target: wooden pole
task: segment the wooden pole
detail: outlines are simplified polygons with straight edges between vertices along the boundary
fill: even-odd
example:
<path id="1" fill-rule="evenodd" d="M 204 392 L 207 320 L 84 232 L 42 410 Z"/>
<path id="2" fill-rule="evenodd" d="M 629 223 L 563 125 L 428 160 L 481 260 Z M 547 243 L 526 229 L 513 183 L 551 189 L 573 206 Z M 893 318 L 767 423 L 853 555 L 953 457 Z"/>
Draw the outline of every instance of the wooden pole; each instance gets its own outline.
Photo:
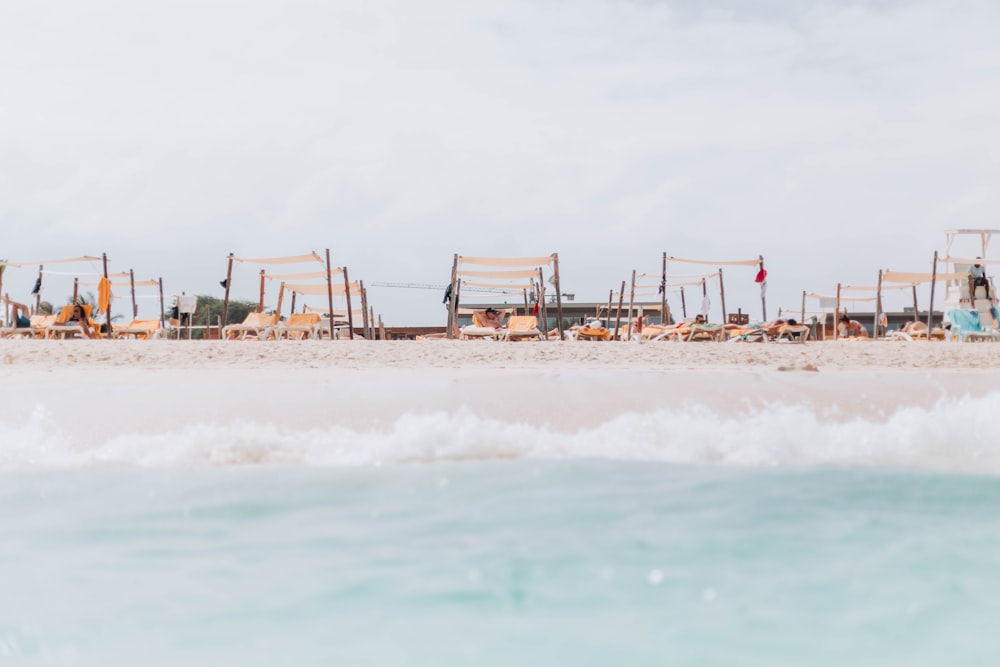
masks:
<path id="1" fill-rule="evenodd" d="M 369 328 L 370 324 L 369 319 L 366 291 L 363 286 L 363 282 L 359 281 L 359 287 L 362 311 L 362 325 L 363 337 L 369 340 L 371 335 Z"/>
<path id="2" fill-rule="evenodd" d="M 136 297 L 134 275 L 134 270 L 130 268 L 129 272 L 130 278 L 130 286 L 132 305 L 133 315 L 133 319 L 137 318 L 138 310 L 136 301 Z"/>
<path id="3" fill-rule="evenodd" d="M 719 271 L 720 291 L 720 297 L 722 312 L 722 321 L 724 325 L 726 322 L 727 314 L 725 300 L 725 295 L 723 277 L 723 271 L 721 267 L 717 270 Z"/>
<path id="4" fill-rule="evenodd" d="M 376 340 L 376 328 L 374 311 L 372 306 L 369 306 L 369 315 L 370 333 L 369 340 Z"/>
<path id="5" fill-rule="evenodd" d="M 660 286 L 661 294 L 661 326 L 667 326 L 670 320 L 666 294 L 666 279 L 667 257 L 666 252 L 662 252 L 662 270 Z"/>
<path id="6" fill-rule="evenodd" d="M 766 297 L 766 290 L 764 286 L 764 282 L 766 282 L 766 278 L 761 284 L 761 293 L 762 315 L 762 321 L 765 322 L 767 321 Z M 760 265 L 759 263 L 760 269 L 762 272 L 764 269 L 764 259 L 762 255 L 759 255 Z"/>
<path id="7" fill-rule="evenodd" d="M 293 314 L 295 313 L 296 303 L 296 298 L 297 294 L 293 291 L 291 294 L 290 309 L 290 313 Z M 329 275 L 328 278 L 329 280 Z"/>
<path id="8" fill-rule="evenodd" d="M 540 310 L 541 320 L 542 318 L 543 338 L 548 341 L 548 323 L 546 290 L 544 280 L 544 275 L 542 267 L 537 267 L 538 277 L 541 294 L 542 296 Z"/>
<path id="9" fill-rule="evenodd" d="M 913 310 L 913 321 L 919 321 L 918 309 L 918 305 L 916 284 L 912 284 Z"/>
<path id="10" fill-rule="evenodd" d="M 805 321 L 806 296 L 806 292 L 804 289 L 802 293 L 801 317 L 800 324 L 803 324 Z"/>
<path id="11" fill-rule="evenodd" d="M 558 253 L 552 253 L 554 280 L 554 286 L 556 291 L 557 313 L 557 327 L 559 332 L 560 340 L 565 340 L 563 321 L 563 315 L 561 298 L 560 277 L 559 270 Z"/>
<path id="12" fill-rule="evenodd" d="M 528 294 L 528 290 L 526 288 L 522 290 L 523 292 L 524 305 L 525 309 L 524 312 L 525 316 L 530 315 L 529 308 Z"/>
<path id="13" fill-rule="evenodd" d="M 841 302 L 841 283 L 837 283 L 836 302 L 836 309 L 834 321 L 834 340 L 839 339 L 839 323 L 841 316 L 840 312 Z"/>
<path id="14" fill-rule="evenodd" d="M 259 300 L 258 313 L 263 313 L 264 311 L 265 280 L 265 270 L 261 268 L 260 273 Z"/>
<path id="15" fill-rule="evenodd" d="M 938 259 L 938 254 L 936 250 L 934 253 L 932 275 L 929 309 L 927 319 L 927 340 L 931 341 L 932 322 L 934 302 L 936 279 L 936 275 Z"/>
<path id="16" fill-rule="evenodd" d="M 682 316 L 685 320 L 687 317 L 685 294 L 684 286 L 681 286 L 680 289 L 682 308 Z"/>
<path id="17" fill-rule="evenodd" d="M 350 284 L 348 276 L 348 270 L 346 266 L 343 269 L 348 320 L 349 339 L 353 340 L 354 336 L 353 327 L 353 318 L 351 294 Z M 332 304 L 331 307 L 331 327 L 333 324 L 333 319 Z"/>
<path id="18" fill-rule="evenodd" d="M 106 327 L 109 338 L 113 332 L 112 328 L 111 313 L 111 303 L 110 284 L 109 286 L 109 292 L 108 305 L 106 311 Z M 108 278 L 107 257 L 106 253 L 102 253 L 103 277 L 106 281 Z"/>
<path id="19" fill-rule="evenodd" d="M 619 298 L 615 328 L 615 339 L 620 340 L 620 330 L 621 314 L 623 306 L 624 292 L 627 283 L 623 280 L 619 294 Z"/>
<path id="20" fill-rule="evenodd" d="M 878 339 L 878 329 L 881 317 L 882 305 L 882 300 L 881 289 L 883 276 L 883 272 L 880 268 L 878 278 L 876 298 L 875 319 L 873 333 L 873 339 Z"/>
<path id="21" fill-rule="evenodd" d="M 158 280 L 159 293 L 160 313 L 160 323 L 161 329 L 165 324 L 165 306 L 164 301 L 163 282 L 161 276 Z"/>
<path id="22" fill-rule="evenodd" d="M 285 289 L 285 282 L 282 281 L 280 284 L 276 310 L 277 317 L 277 321 L 280 322 L 283 303 L 283 297 Z"/>
<path id="23" fill-rule="evenodd" d="M 79 282 L 79 278 L 74 276 L 73 287 L 73 291 L 71 303 L 75 305 L 78 303 Z"/>
<path id="24" fill-rule="evenodd" d="M 335 334 L 333 304 L 332 279 L 332 271 L 330 255 L 330 251 L 328 247 L 325 252 L 327 285 L 328 291 L 328 301 L 330 328 L 330 340 L 335 340 Z M 293 292 L 293 303 L 294 305 L 295 294 Z M 345 275 L 346 277 L 346 268 Z"/>
<path id="25" fill-rule="evenodd" d="M 450 297 L 448 305 L 448 315 L 446 337 L 448 339 L 453 339 L 456 326 L 457 302 L 457 292 L 458 288 L 457 281 L 457 276 L 458 256 L 456 252 L 453 257 L 453 265 L 451 273 L 450 288 Z"/>
<path id="26" fill-rule="evenodd" d="M 39 288 L 36 294 L 35 313 L 39 312 L 40 308 L 41 294 L 42 290 L 41 287 L 43 275 L 43 265 L 39 266 L 38 278 L 37 280 Z"/>
<path id="27" fill-rule="evenodd" d="M 607 324 L 610 325 L 611 317 L 611 312 L 613 305 L 613 289 L 609 291 L 609 298 L 607 310 Z"/>
<path id="28" fill-rule="evenodd" d="M 386 332 L 381 313 L 380 313 L 378 317 L 379 337 L 380 340 L 386 340 Z"/>
<path id="29" fill-rule="evenodd" d="M 222 320 L 220 325 L 219 338 L 222 339 L 222 329 L 228 324 L 228 308 L 230 293 L 231 280 L 234 257 L 233 253 L 229 253 L 228 258 L 227 271 L 225 283 L 225 290 L 222 314 Z"/>
<path id="30" fill-rule="evenodd" d="M 631 338 L 633 331 L 633 311 L 635 294 L 636 270 L 633 268 L 632 277 L 627 322 L 629 337 Z"/>

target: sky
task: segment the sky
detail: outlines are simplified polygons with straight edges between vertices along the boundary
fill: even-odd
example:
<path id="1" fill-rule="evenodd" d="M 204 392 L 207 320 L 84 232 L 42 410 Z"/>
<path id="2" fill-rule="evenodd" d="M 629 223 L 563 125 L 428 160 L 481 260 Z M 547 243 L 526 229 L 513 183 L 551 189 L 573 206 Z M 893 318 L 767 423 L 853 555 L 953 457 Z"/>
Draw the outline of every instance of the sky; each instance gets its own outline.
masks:
<path id="1" fill-rule="evenodd" d="M 799 309 L 802 291 L 832 294 L 838 284 L 873 285 L 879 269 L 929 272 L 934 250 L 944 251 L 944 229 L 1000 226 L 1000 4 L 989 0 L 828 2 L 629 0 L 222 1 L 17 0 L 0 4 L 0 259 L 28 261 L 108 253 L 111 271 L 135 270 L 137 278 L 162 277 L 167 292 L 221 295 L 227 255 L 265 257 L 331 251 L 333 263 L 369 285 L 369 302 L 389 326 L 444 325 L 441 291 L 376 287 L 380 283 L 446 284 L 454 254 L 503 257 L 559 254 L 563 289 L 582 301 L 604 301 L 632 272 L 659 273 L 662 255 L 717 261 L 766 258 L 770 317 L 778 307 Z M 753 269 L 726 268 L 726 307 L 760 312 Z M 2 288 L 15 300 L 28 301 L 35 269 L 9 269 Z M 238 266 L 232 296 L 257 299 L 256 268 Z M 58 303 L 70 295 L 71 278 L 47 277 L 44 298 Z M 698 273 L 703 269 L 671 265 L 671 272 Z"/>

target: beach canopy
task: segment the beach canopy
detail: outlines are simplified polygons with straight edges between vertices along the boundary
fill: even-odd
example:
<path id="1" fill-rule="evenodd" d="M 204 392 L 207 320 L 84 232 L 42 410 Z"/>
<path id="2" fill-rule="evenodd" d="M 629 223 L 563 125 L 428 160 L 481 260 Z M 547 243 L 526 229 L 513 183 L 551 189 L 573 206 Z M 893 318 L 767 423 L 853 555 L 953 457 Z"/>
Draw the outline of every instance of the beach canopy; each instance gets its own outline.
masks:
<path id="1" fill-rule="evenodd" d="M 557 327 L 563 339 L 562 302 L 559 278 L 558 253 L 544 256 L 516 257 L 489 257 L 454 255 L 451 280 L 446 290 L 445 299 L 449 306 L 447 336 L 453 338 L 456 327 L 457 311 L 463 287 L 472 287 L 480 291 L 487 291 L 502 294 L 520 293 L 524 296 L 526 310 L 529 292 L 536 297 L 536 307 L 541 309 L 541 320 L 547 321 L 545 298 L 545 279 L 543 267 L 551 266 L 552 274 L 549 282 L 554 286 L 557 306 Z"/>

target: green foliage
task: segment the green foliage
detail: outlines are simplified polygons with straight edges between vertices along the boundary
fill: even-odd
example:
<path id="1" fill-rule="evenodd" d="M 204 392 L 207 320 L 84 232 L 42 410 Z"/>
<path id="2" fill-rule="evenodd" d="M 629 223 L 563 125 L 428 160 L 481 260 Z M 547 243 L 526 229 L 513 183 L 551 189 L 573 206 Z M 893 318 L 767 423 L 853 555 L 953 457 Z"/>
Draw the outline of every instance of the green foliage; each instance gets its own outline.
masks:
<path id="1" fill-rule="evenodd" d="M 54 307 L 52 303 L 45 301 L 40 301 L 38 311 L 42 314 L 46 315 L 50 315 L 54 314 Z"/>
<path id="2" fill-rule="evenodd" d="M 207 295 L 196 295 L 198 305 L 193 324 L 202 326 L 208 323 L 211 327 L 216 327 L 221 319 L 223 311 L 223 299 Z M 225 325 L 242 323 L 248 314 L 257 310 L 259 304 L 254 301 L 230 299 L 228 306 L 227 318 Z M 205 329 L 199 329 L 192 332 L 192 338 L 197 339 L 205 338 Z"/>

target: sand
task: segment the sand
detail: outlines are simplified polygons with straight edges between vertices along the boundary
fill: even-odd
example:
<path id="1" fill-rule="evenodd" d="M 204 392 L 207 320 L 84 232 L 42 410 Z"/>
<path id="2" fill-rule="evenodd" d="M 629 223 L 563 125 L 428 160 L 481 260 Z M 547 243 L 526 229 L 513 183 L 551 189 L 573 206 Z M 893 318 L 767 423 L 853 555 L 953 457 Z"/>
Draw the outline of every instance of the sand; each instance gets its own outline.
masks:
<path id="1" fill-rule="evenodd" d="M 114 434 L 117 424 L 141 421 L 153 430 L 190 423 L 240 419 L 312 427 L 336 422 L 358 427 L 384 423 L 407 413 L 469 409 L 479 416 L 532 423 L 565 430 L 596 424 L 627 411 L 648 411 L 685 404 L 698 404 L 720 413 L 747 412 L 771 403 L 802 405 L 852 418 L 887 415 L 901 406 L 929 406 L 944 398 L 983 394 L 995 389 L 1000 346 L 987 343 L 853 341 L 774 344 L 736 343 L 645 343 L 442 341 L 229 341 L 66 341 L 0 340 L 0 379 L 6 388 L 0 419 L 19 424 L 42 405 L 62 422 L 87 421 L 90 433 Z"/>

